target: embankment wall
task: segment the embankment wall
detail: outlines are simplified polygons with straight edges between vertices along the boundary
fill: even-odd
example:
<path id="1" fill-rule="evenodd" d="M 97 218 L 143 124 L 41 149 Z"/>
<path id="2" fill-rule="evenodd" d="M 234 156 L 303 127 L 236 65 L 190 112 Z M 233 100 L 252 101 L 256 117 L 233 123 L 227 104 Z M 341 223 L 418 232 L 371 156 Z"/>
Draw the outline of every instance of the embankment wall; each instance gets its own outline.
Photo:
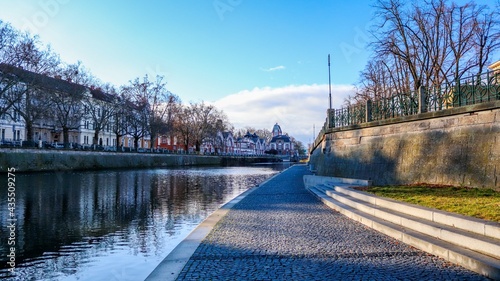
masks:
<path id="1" fill-rule="evenodd" d="M 226 165 L 242 165 L 252 163 L 269 161 L 273 159 L 250 157 L 229 157 L 190 155 L 152 154 L 129 153 L 92 152 L 76 151 L 54 150 L 49 151 L 41 150 L 11 149 L 0 149 L 0 173 L 7 172 L 8 167 L 14 167 L 17 172 L 63 171 L 68 170 L 88 170 L 138 168 L 172 167 L 185 166 Z"/>
<path id="2" fill-rule="evenodd" d="M 374 185 L 425 183 L 459 185 L 500 189 L 500 101 L 484 104 L 458 108 L 380 121 L 365 123 L 361 125 L 339 128 L 331 128 L 324 131 L 321 142 L 317 142 L 311 154 L 310 163 L 319 175 L 373 180 Z"/>

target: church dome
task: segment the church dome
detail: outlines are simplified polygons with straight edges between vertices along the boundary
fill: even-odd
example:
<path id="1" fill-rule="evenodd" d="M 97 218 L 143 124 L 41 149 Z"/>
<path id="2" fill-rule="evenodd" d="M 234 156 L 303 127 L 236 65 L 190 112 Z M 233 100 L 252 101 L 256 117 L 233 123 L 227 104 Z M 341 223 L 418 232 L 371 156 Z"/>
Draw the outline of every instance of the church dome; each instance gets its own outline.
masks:
<path id="1" fill-rule="evenodd" d="M 275 137 L 281 135 L 282 135 L 282 131 L 280 126 L 279 126 L 277 122 L 273 127 L 272 131 L 273 137 Z"/>

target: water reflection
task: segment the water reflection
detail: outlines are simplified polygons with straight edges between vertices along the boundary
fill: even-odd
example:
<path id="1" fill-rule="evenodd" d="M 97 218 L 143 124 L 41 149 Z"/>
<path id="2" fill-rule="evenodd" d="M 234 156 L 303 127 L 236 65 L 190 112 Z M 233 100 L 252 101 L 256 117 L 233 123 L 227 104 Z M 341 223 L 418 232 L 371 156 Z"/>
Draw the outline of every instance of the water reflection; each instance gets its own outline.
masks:
<path id="1" fill-rule="evenodd" d="M 48 173 L 25 175 L 18 174 L 16 178 L 16 264 L 15 276 L 9 275 L 7 262 L 9 233 L 7 227 L 8 212 L 6 187 L 0 190 L 0 226 L 0 278 L 18 280 L 143 280 L 170 251 L 205 218 L 222 204 L 281 170 L 284 166 L 267 166 L 263 167 L 168 169 L 122 171 Z M 4 176 L 0 182 L 5 185 L 8 181 Z"/>

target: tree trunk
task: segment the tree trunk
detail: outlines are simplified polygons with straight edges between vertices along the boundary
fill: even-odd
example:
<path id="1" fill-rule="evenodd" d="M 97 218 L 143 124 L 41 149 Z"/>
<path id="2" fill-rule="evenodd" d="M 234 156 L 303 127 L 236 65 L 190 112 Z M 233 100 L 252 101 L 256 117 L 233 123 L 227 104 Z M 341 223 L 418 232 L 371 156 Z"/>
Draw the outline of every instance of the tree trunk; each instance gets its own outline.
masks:
<path id="1" fill-rule="evenodd" d="M 121 151 L 121 138 L 119 134 L 115 133 L 116 139 L 116 145 L 117 151 Z"/>
<path id="2" fill-rule="evenodd" d="M 150 148 L 152 149 L 157 147 L 156 134 L 151 133 L 153 134 L 151 134 L 150 143 L 151 141 Z"/>
<path id="3" fill-rule="evenodd" d="M 26 122 L 25 127 L 26 125 L 26 140 L 29 142 L 34 141 L 33 138 L 33 126 L 32 122 Z"/>
<path id="4" fill-rule="evenodd" d="M 200 152 L 200 148 L 201 144 L 200 146 L 200 141 L 197 140 L 195 144 L 196 153 L 197 151 L 199 153 Z"/>
<path id="5" fill-rule="evenodd" d="M 189 136 L 186 137 L 185 145 L 185 149 L 186 153 L 189 152 Z"/>
<path id="6" fill-rule="evenodd" d="M 65 127 L 63 127 L 63 134 L 64 148 L 69 148 L 69 128 Z"/>
<path id="7" fill-rule="evenodd" d="M 134 138 L 134 148 L 136 152 L 138 148 L 139 139 L 141 138 L 135 137 Z"/>
<path id="8" fill-rule="evenodd" d="M 93 145 L 98 145 L 98 141 L 100 130 L 96 129 L 95 128 L 93 140 Z"/>

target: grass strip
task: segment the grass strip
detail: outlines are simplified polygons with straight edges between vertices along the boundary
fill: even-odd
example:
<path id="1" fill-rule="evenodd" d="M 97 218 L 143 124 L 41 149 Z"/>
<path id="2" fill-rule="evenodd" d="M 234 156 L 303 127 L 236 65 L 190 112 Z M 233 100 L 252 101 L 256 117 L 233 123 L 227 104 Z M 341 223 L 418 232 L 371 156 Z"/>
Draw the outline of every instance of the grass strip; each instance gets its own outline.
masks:
<path id="1" fill-rule="evenodd" d="M 462 187 L 440 185 L 418 184 L 413 185 L 391 186 L 376 186 L 364 188 L 362 190 L 376 195 L 418 205 L 450 212 L 492 221 L 500 222 L 500 192 L 490 189 L 485 189 Z"/>

